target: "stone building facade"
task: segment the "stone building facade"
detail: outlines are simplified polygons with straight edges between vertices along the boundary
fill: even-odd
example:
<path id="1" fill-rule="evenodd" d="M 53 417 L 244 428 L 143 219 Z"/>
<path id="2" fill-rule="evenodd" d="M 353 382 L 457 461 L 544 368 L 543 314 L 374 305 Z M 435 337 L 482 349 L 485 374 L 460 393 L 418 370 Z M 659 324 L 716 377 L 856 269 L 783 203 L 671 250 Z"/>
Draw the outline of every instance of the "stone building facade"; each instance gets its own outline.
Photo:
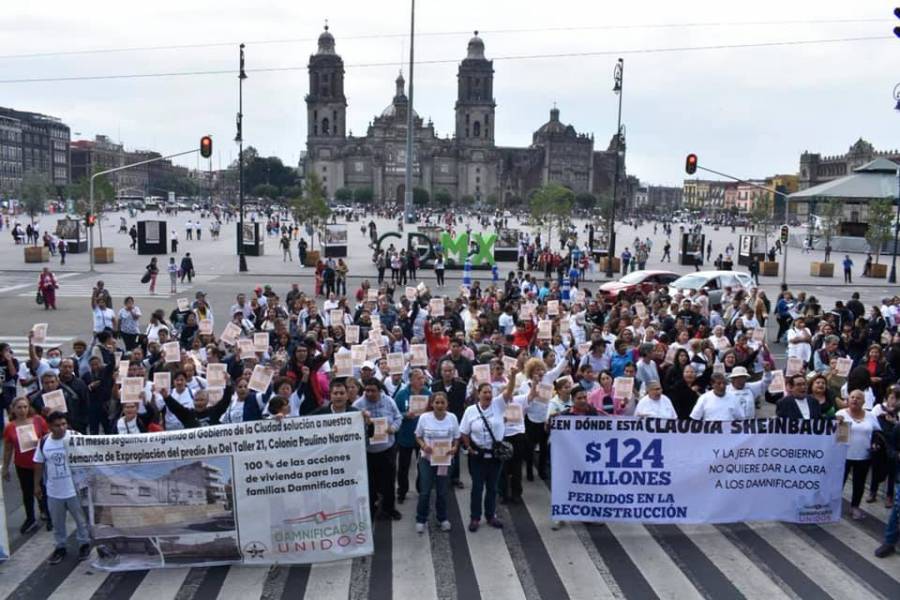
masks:
<path id="1" fill-rule="evenodd" d="M 872 144 L 860 137 L 849 149 L 844 155 L 823 156 L 818 153 L 810 153 L 806 151 L 800 156 L 799 189 L 803 190 L 838 178 L 853 174 L 853 170 L 877 158 L 885 158 L 894 162 L 900 162 L 900 150 L 877 151 Z"/>
<path id="2" fill-rule="evenodd" d="M 3 120 L 3 130 L 6 134 L 6 140 L 0 143 L 3 147 L 18 147 L 18 155 L 21 160 L 21 174 L 8 173 L 9 184 L 17 179 L 17 185 L 21 184 L 21 179 L 26 173 L 35 172 L 43 176 L 60 191 L 69 181 L 69 152 L 70 128 L 58 118 L 38 113 L 22 111 L 0 107 L 0 116 Z"/>
<path id="3" fill-rule="evenodd" d="M 493 62 L 485 57 L 484 44 L 476 32 L 458 69 L 453 136 L 439 137 L 431 121 L 425 122 L 417 113 L 413 113 L 414 145 L 412 180 L 415 186 L 424 188 L 433 197 L 437 191 L 446 191 L 454 200 L 468 197 L 476 203 L 487 201 L 492 196 L 502 202 L 525 198 L 531 190 L 550 182 L 561 183 L 576 192 L 589 192 L 599 196 L 612 190 L 616 157 L 614 137 L 607 150 L 595 151 L 593 138 L 560 121 L 560 111 L 555 106 L 550 112 L 550 120 L 533 133 L 532 144 L 525 148 L 498 146 L 495 139 L 496 111 L 493 84 Z M 342 58 L 335 52 L 335 40 L 327 27 L 318 40 L 318 51 L 309 60 L 309 92 L 306 97 L 307 117 L 307 149 L 301 170 L 319 174 L 330 198 L 341 188 L 371 188 L 377 203 L 402 202 L 405 194 L 406 144 L 409 103 L 402 74 L 397 77 L 392 102 L 370 122 L 364 136 L 355 136 L 346 129 L 347 100 L 344 91 L 344 67 Z M 624 163 L 622 158 L 620 177 L 620 195 L 624 197 L 627 190 Z"/>

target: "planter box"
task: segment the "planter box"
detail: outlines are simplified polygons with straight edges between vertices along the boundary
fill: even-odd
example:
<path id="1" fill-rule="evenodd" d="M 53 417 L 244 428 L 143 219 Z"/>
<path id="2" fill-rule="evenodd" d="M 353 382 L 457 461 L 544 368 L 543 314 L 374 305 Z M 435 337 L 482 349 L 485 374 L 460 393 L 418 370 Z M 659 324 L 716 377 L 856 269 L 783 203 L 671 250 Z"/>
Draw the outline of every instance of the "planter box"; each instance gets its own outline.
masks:
<path id="1" fill-rule="evenodd" d="M 98 264 L 106 264 L 114 262 L 114 248 L 110 247 L 95 247 L 93 250 L 94 262 Z"/>
<path id="2" fill-rule="evenodd" d="M 621 259 L 618 257 L 613 257 L 612 262 L 613 267 L 612 270 L 615 276 L 619 276 L 621 273 Z M 607 257 L 601 257 L 598 262 L 598 268 L 601 273 L 605 273 L 607 269 Z"/>
<path id="3" fill-rule="evenodd" d="M 36 263 L 49 262 L 50 258 L 49 249 L 43 246 L 25 246 L 24 251 L 25 263 Z"/>
<path id="4" fill-rule="evenodd" d="M 866 277 L 883 279 L 887 277 L 887 264 L 871 264 L 870 267 L 870 274 Z"/>
<path id="5" fill-rule="evenodd" d="M 305 266 L 315 267 L 320 259 L 320 251 L 308 250 L 306 254 L 306 259 L 304 265 Z"/>
<path id="6" fill-rule="evenodd" d="M 759 274 L 765 276 L 777 276 L 779 272 L 779 262 L 759 261 Z"/>
<path id="7" fill-rule="evenodd" d="M 814 261 L 810 263 L 810 275 L 817 277 L 833 277 L 834 273 L 834 263 L 816 262 Z"/>

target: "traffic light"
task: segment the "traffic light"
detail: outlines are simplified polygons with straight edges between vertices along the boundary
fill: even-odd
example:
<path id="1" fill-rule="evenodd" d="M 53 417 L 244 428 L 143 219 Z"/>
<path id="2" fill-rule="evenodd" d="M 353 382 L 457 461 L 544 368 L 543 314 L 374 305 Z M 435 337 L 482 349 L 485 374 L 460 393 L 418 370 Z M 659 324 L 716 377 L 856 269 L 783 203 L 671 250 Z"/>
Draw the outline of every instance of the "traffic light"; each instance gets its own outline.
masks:
<path id="1" fill-rule="evenodd" d="M 212 153 L 212 137 L 207 135 L 202 137 L 200 141 L 200 153 L 203 158 L 210 158 Z"/>
<path id="2" fill-rule="evenodd" d="M 900 38 L 900 26 L 895 26 L 893 30 L 894 34 L 899 38 Z M 900 7 L 896 7 L 894 10 L 894 14 L 896 18 L 900 19 Z"/>
<path id="3" fill-rule="evenodd" d="M 687 174 L 692 175 L 696 172 L 698 163 L 697 155 L 692 153 L 687 155 L 686 159 L 685 168 Z"/>
<path id="4" fill-rule="evenodd" d="M 85 226 L 89 228 L 94 226 L 96 218 L 93 214 L 89 213 L 87 213 L 85 217 Z"/>

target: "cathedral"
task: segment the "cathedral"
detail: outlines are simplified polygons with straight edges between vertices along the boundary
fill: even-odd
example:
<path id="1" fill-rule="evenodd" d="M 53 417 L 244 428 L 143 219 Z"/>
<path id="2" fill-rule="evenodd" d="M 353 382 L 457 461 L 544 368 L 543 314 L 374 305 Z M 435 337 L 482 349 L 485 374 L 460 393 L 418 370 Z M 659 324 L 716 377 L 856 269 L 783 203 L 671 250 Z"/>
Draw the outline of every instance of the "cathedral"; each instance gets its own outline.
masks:
<path id="1" fill-rule="evenodd" d="M 455 201 L 464 198 L 479 203 L 495 199 L 507 205 L 527 197 L 533 189 L 550 182 L 562 184 L 577 193 L 587 192 L 598 196 L 611 192 L 615 167 L 615 135 L 606 150 L 595 151 L 593 136 L 578 133 L 573 126 L 560 122 L 560 110 L 552 107 L 549 120 L 534 132 L 531 146 L 522 148 L 498 146 L 495 141 L 495 106 L 493 83 L 493 62 L 485 57 L 485 44 L 476 32 L 468 42 L 467 53 L 458 68 L 454 135 L 439 137 L 431 121 L 426 122 L 414 111 L 414 154 L 412 164 L 414 186 L 426 189 L 432 198 L 438 192 L 447 192 Z M 347 135 L 346 122 L 347 101 L 344 92 L 344 67 L 342 58 L 335 52 L 335 39 L 326 26 L 318 41 L 318 50 L 309 60 L 309 92 L 307 96 L 307 149 L 304 171 L 318 173 L 331 199 L 340 188 L 371 188 L 376 203 L 402 203 L 405 189 L 407 115 L 410 108 L 402 72 L 396 79 L 394 96 L 389 105 L 371 121 L 364 136 Z M 625 179 L 624 159 L 620 167 L 620 190 Z"/>

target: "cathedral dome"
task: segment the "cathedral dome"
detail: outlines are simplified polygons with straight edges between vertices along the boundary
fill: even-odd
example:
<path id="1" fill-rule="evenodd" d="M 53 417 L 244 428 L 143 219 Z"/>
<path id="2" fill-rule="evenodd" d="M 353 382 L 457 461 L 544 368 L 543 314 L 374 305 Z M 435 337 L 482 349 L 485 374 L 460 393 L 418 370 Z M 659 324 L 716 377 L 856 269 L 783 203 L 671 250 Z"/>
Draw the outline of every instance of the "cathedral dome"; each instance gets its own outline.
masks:
<path id="1" fill-rule="evenodd" d="M 382 111 L 381 116 L 393 118 L 398 114 L 398 107 L 406 107 L 408 104 L 408 99 L 405 93 L 405 81 L 401 71 L 395 82 L 395 95 L 391 104 Z M 413 117 L 418 117 L 417 113 L 413 109 Z"/>
<path id="2" fill-rule="evenodd" d="M 484 42 L 478 35 L 478 31 L 476 30 L 473 37 L 469 40 L 467 58 L 470 59 L 484 59 Z"/>
<path id="3" fill-rule="evenodd" d="M 559 119 L 560 110 L 555 107 L 550 110 L 550 120 L 539 128 L 536 133 L 541 134 L 566 133 L 567 128 Z"/>
<path id="4" fill-rule="evenodd" d="M 323 31 L 318 38 L 318 54 L 335 54 L 335 40 L 333 36 L 329 31 L 328 25 L 326 24 Z"/>

